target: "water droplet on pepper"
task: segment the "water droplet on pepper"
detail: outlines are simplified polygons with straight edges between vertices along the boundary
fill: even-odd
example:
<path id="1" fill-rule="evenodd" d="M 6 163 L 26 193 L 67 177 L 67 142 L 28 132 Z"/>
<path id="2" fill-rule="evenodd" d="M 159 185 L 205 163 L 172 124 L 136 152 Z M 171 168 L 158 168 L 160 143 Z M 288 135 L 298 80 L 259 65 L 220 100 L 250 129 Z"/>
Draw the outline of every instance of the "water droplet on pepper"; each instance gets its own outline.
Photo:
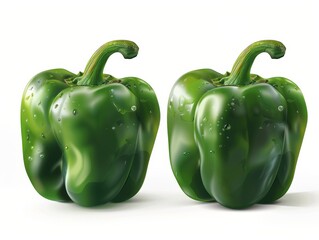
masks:
<path id="1" fill-rule="evenodd" d="M 283 111 L 284 109 L 285 108 L 281 105 L 279 106 L 278 107 L 278 111 Z"/>
<path id="2" fill-rule="evenodd" d="M 136 111 L 136 106 L 134 104 L 131 108 L 132 111 Z"/>
<path id="3" fill-rule="evenodd" d="M 223 131 L 228 130 L 232 129 L 231 128 L 231 125 L 229 124 L 225 124 L 223 128 Z"/>

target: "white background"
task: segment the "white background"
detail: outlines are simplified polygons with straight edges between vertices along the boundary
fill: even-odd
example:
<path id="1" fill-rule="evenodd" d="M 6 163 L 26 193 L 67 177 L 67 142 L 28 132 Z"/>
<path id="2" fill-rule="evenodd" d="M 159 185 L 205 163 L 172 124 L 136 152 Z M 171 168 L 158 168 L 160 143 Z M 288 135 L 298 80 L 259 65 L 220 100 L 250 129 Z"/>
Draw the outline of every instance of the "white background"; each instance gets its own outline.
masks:
<path id="1" fill-rule="evenodd" d="M 111 237 L 122 238 L 150 238 L 172 237 L 179 239 L 190 237 L 224 238 L 229 237 L 253 239 L 300 237 L 304 239 L 318 239 L 319 195 L 318 122 L 318 30 L 315 1 L 306 0 L 298 1 L 199 1 L 172 1 L 153 4 L 143 1 L 90 1 L 89 5 L 81 1 L 68 2 L 57 0 L 48 5 L 40 1 L 29 0 L 19 2 L 11 0 L 9 5 L 1 1 L 0 6 L 0 67 L 1 71 L 0 118 L 0 144 L 1 148 L 0 181 L 0 239 L 12 239 L 17 236 L 27 239 L 69 239 L 75 237 L 107 239 Z M 177 78 L 188 71 L 200 68 L 211 68 L 222 73 L 230 70 L 239 53 L 252 42 L 264 39 L 275 39 L 283 42 L 287 49 L 285 57 L 278 60 L 271 60 L 267 54 L 259 55 L 251 71 L 264 77 L 285 76 L 299 85 L 305 96 L 309 111 L 308 125 L 293 184 L 286 195 L 273 205 L 257 205 L 245 210 L 229 210 L 215 203 L 202 203 L 191 200 L 181 191 L 170 169 L 166 125 L 166 109 L 169 92 Z M 23 166 L 19 116 L 21 96 L 25 85 L 36 73 L 48 69 L 61 67 L 73 72 L 83 71 L 87 61 L 96 49 L 104 43 L 116 39 L 127 39 L 135 41 L 140 47 L 139 55 L 134 59 L 125 61 L 120 54 L 112 55 L 104 71 L 117 77 L 137 76 L 149 82 L 157 94 L 161 110 L 161 123 L 144 184 L 140 192 L 131 200 L 121 204 L 109 204 L 89 209 L 70 204 L 66 204 L 49 201 L 39 196 L 30 184 Z"/>

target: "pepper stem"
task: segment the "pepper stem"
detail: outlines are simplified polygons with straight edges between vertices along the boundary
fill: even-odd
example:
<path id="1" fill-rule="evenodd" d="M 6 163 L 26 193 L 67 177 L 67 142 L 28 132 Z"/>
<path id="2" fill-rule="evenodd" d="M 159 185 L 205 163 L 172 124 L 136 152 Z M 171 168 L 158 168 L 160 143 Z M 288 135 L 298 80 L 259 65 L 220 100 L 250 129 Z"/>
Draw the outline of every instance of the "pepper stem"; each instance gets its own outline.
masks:
<path id="1" fill-rule="evenodd" d="M 281 42 L 273 40 L 261 40 L 263 41 L 258 41 L 254 43 L 249 46 L 240 54 L 235 63 L 229 76 L 225 78 L 224 85 L 246 85 L 250 83 L 250 71 L 253 63 L 256 57 L 261 53 L 266 52 L 270 55 L 272 59 L 278 59 L 284 56 L 286 48 Z"/>
<path id="2" fill-rule="evenodd" d="M 133 58 L 137 56 L 138 50 L 138 46 L 134 42 L 126 40 L 117 40 L 106 43 L 99 48 L 92 56 L 88 62 L 82 76 L 78 77 L 77 81 L 77 85 L 99 85 L 103 83 L 103 71 L 106 63 L 108 59 L 113 53 L 120 52 L 125 59 L 129 59 Z"/>

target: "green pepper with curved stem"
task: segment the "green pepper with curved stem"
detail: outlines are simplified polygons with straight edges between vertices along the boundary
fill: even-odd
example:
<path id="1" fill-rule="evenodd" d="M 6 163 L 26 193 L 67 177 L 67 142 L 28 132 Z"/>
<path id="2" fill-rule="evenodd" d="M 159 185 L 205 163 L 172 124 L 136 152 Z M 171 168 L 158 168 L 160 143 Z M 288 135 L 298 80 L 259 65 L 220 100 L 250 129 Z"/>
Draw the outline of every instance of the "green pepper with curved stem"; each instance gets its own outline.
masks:
<path id="1" fill-rule="evenodd" d="M 126 200 L 134 196 L 142 186 L 159 125 L 160 113 L 157 98 L 151 86 L 139 78 L 129 77 L 119 79 L 107 74 L 102 74 L 106 62 L 113 53 L 119 52 L 127 59 L 134 58 L 138 52 L 138 47 L 134 42 L 123 40 L 108 42 L 100 47 L 90 59 L 83 74 L 76 75 L 64 69 L 55 69 L 42 72 L 31 79 L 24 91 L 21 106 L 21 124 L 24 164 L 28 175 L 35 189 L 45 198 L 58 201 L 71 201 L 84 206 L 93 206 L 111 201 L 118 202 Z"/>
<path id="2" fill-rule="evenodd" d="M 202 69 L 189 72 L 182 76 L 176 83 L 171 92 L 168 107 L 168 132 L 171 167 L 179 185 L 188 196 L 198 201 L 216 201 L 229 208 L 245 208 L 260 202 L 272 202 L 280 198 L 286 193 L 292 182 L 298 157 L 307 123 L 307 110 L 305 100 L 298 86 L 288 79 L 281 77 L 275 77 L 266 79 L 254 74 L 250 74 L 250 70 L 255 59 L 260 53 L 266 52 L 274 59 L 281 58 L 285 52 L 285 47 L 281 42 L 270 40 L 255 42 L 243 51 L 235 63 L 231 73 L 221 74 L 209 69 Z"/>

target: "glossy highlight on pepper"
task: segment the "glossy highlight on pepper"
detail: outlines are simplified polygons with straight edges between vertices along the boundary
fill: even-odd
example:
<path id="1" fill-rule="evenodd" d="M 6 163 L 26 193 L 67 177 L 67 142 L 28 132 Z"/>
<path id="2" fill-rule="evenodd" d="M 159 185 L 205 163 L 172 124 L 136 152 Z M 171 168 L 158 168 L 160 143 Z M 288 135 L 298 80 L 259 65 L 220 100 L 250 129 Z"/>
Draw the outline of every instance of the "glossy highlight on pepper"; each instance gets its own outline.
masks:
<path id="1" fill-rule="evenodd" d="M 24 163 L 26 171 L 31 182 L 39 194 L 48 199 L 58 201 L 72 201 L 83 206 L 92 206 L 112 202 L 121 202 L 133 197 L 140 189 L 143 183 L 160 121 L 160 112 L 158 103 L 155 93 L 149 84 L 138 78 L 134 77 L 116 78 L 108 74 L 103 74 L 105 63 L 113 53 L 119 52 L 127 59 L 134 58 L 138 52 L 138 47 L 135 43 L 125 40 L 119 40 L 106 43 L 95 52 L 89 61 L 83 73 L 74 74 L 64 69 L 53 69 L 42 72 L 33 77 L 26 87 L 22 97 L 21 110 L 21 127 Z"/>
<path id="2" fill-rule="evenodd" d="M 270 40 L 264 40 L 253 43 L 242 52 L 235 63 L 230 73 L 222 74 L 210 69 L 202 69 L 189 72 L 180 77 L 172 89 L 169 97 L 167 118 L 170 162 L 175 177 L 179 185 L 186 195 L 196 200 L 203 201 L 216 201 L 227 207 L 237 209 L 246 208 L 256 203 L 268 203 L 277 200 L 287 192 L 292 182 L 307 122 L 307 109 L 303 95 L 298 86 L 287 78 L 277 77 L 266 79 L 250 72 L 254 60 L 260 53 L 267 52 L 274 60 L 284 56 L 286 48 L 281 42 Z"/>

